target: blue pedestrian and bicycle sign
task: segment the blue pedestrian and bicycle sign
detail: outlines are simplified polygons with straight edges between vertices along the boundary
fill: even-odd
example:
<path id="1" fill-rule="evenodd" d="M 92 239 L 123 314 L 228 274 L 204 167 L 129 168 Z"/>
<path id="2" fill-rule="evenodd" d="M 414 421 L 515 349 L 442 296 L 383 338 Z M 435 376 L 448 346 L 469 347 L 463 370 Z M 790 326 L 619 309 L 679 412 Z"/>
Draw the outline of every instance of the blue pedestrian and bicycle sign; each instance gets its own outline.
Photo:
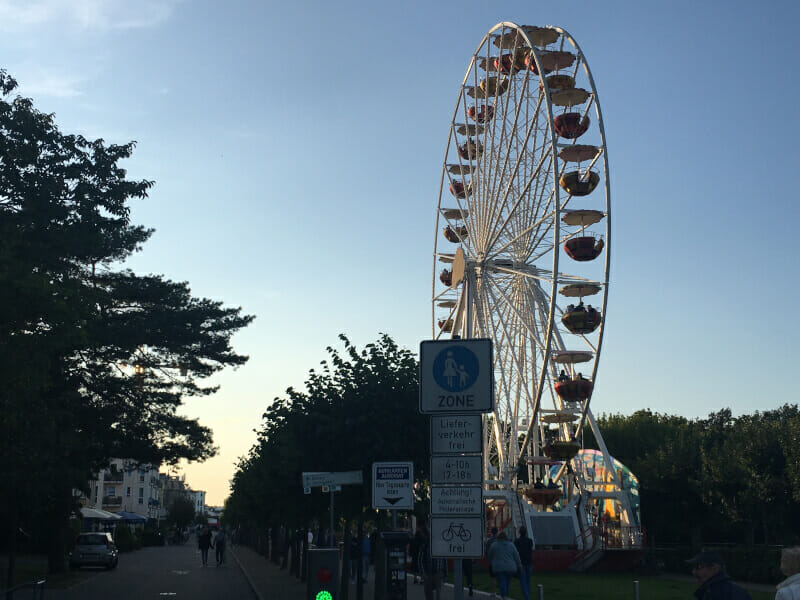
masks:
<path id="1" fill-rule="evenodd" d="M 471 339 L 469 340 L 423 341 L 420 345 L 420 412 L 424 414 L 443 414 L 452 413 L 463 414 L 491 412 L 494 407 L 492 377 L 492 342 L 488 339 Z"/>

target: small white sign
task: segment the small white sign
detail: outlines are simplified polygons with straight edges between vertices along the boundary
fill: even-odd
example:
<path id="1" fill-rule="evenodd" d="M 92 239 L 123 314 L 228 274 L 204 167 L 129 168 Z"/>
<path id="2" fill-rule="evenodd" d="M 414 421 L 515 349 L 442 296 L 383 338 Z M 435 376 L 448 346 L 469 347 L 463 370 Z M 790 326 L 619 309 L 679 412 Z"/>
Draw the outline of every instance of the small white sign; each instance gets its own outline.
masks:
<path id="1" fill-rule="evenodd" d="M 483 482 L 482 461 L 482 456 L 431 456 L 431 483 L 436 484 L 480 484 Z"/>
<path id="2" fill-rule="evenodd" d="M 454 414 L 467 413 L 471 414 L 491 412 L 494 408 L 493 393 L 493 374 L 492 341 L 488 339 L 468 339 L 470 340 L 423 341 L 420 345 L 420 412 L 424 414 Z"/>
<path id="3" fill-rule="evenodd" d="M 431 555 L 434 557 L 481 558 L 483 554 L 483 517 L 463 517 L 459 516 L 437 517 L 430 518 L 431 524 Z"/>
<path id="4" fill-rule="evenodd" d="M 482 415 L 475 414 L 473 415 L 434 415 L 430 417 L 431 449 L 431 454 L 454 453 L 480 453 L 482 449 Z"/>
<path id="5" fill-rule="evenodd" d="M 444 516 L 460 515 L 479 516 L 483 515 L 484 508 L 482 490 L 481 486 L 455 486 L 449 487 L 431 486 L 431 495 L 430 514 Z"/>
<path id="6" fill-rule="evenodd" d="M 413 462 L 407 461 L 403 462 L 379 462 L 373 463 L 373 483 L 372 508 L 379 510 L 384 509 L 393 509 L 412 510 L 414 506 L 413 489 L 414 478 L 413 473 Z"/>

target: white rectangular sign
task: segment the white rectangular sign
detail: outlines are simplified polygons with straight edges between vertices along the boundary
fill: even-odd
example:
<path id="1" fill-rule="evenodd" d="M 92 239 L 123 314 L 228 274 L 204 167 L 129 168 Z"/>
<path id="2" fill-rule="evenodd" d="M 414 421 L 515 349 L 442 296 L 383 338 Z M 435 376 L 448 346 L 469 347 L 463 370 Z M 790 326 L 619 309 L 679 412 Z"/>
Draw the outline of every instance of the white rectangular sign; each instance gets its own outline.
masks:
<path id="1" fill-rule="evenodd" d="M 431 456 L 431 484 L 481 484 L 483 480 L 482 465 L 482 456 Z"/>
<path id="2" fill-rule="evenodd" d="M 482 417 L 479 413 L 472 415 L 434 415 L 430 417 L 431 454 L 454 453 L 480 453 L 482 449 Z"/>
<path id="3" fill-rule="evenodd" d="M 420 343 L 420 412 L 424 414 L 435 414 L 484 413 L 493 411 L 493 375 L 492 342 L 488 339 L 468 339 L 470 340 L 424 341 Z"/>
<path id="4" fill-rule="evenodd" d="M 379 462 L 373 463 L 373 478 L 372 509 L 395 509 L 412 510 L 414 506 L 413 489 L 414 478 L 413 473 L 413 462 Z"/>
<path id="5" fill-rule="evenodd" d="M 357 484 L 363 483 L 363 473 L 359 470 L 354 471 L 336 472 L 302 472 L 302 483 L 304 488 L 322 487 L 324 486 L 328 487 L 336 485 Z"/>
<path id="6" fill-rule="evenodd" d="M 483 554 L 483 517 L 464 517 L 460 516 L 438 517 L 430 518 L 431 524 L 431 555 L 434 557 L 481 558 Z"/>
<path id="7" fill-rule="evenodd" d="M 447 516 L 458 515 L 481 516 L 484 510 L 482 486 L 450 486 L 446 487 L 436 486 L 431 486 L 430 491 L 431 495 L 430 510 L 431 515 Z"/>

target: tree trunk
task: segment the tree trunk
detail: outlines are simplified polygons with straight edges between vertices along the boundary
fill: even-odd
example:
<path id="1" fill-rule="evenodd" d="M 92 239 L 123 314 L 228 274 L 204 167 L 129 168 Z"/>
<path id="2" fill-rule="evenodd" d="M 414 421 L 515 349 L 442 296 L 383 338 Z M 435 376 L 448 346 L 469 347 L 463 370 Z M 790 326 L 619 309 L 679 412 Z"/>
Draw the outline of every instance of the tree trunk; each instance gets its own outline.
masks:
<path id="1" fill-rule="evenodd" d="M 48 539 L 47 543 L 48 559 L 48 573 L 53 574 L 66 572 L 66 556 L 67 552 L 66 541 L 70 511 L 72 506 L 71 491 L 65 495 L 61 494 L 53 498 L 54 505 L 50 508 L 47 519 L 48 525 Z"/>
<path id="2" fill-rule="evenodd" d="M 14 586 L 16 550 L 17 530 L 19 526 L 18 519 L 18 512 L 15 503 L 12 498 L 8 515 L 9 521 L 9 525 L 8 558 L 6 580 L 6 589 L 10 589 Z"/>

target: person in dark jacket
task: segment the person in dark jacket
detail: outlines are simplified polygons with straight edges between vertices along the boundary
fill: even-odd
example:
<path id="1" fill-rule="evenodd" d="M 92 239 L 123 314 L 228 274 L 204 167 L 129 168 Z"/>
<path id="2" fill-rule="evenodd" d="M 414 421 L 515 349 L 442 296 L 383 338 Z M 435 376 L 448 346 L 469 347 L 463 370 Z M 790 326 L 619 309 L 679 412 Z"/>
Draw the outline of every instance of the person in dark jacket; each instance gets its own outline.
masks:
<path id="1" fill-rule="evenodd" d="M 707 551 L 698 554 L 686 562 L 691 565 L 693 577 L 698 581 L 700 587 L 693 593 L 697 600 L 752 600 L 748 592 L 739 586 L 732 582 L 725 570 L 724 562 L 719 552 Z"/>
<path id="2" fill-rule="evenodd" d="M 523 526 L 519 528 L 519 536 L 514 543 L 520 557 L 522 568 L 519 573 L 520 585 L 522 594 L 524 600 L 529 600 L 532 569 L 532 559 L 533 541 L 528 537 L 526 528 Z"/>
<path id="3" fill-rule="evenodd" d="M 212 537 L 211 533 L 207 527 L 203 527 L 202 531 L 198 536 L 198 546 L 201 552 L 202 565 L 207 567 L 209 548 L 213 547 L 212 541 Z"/>

